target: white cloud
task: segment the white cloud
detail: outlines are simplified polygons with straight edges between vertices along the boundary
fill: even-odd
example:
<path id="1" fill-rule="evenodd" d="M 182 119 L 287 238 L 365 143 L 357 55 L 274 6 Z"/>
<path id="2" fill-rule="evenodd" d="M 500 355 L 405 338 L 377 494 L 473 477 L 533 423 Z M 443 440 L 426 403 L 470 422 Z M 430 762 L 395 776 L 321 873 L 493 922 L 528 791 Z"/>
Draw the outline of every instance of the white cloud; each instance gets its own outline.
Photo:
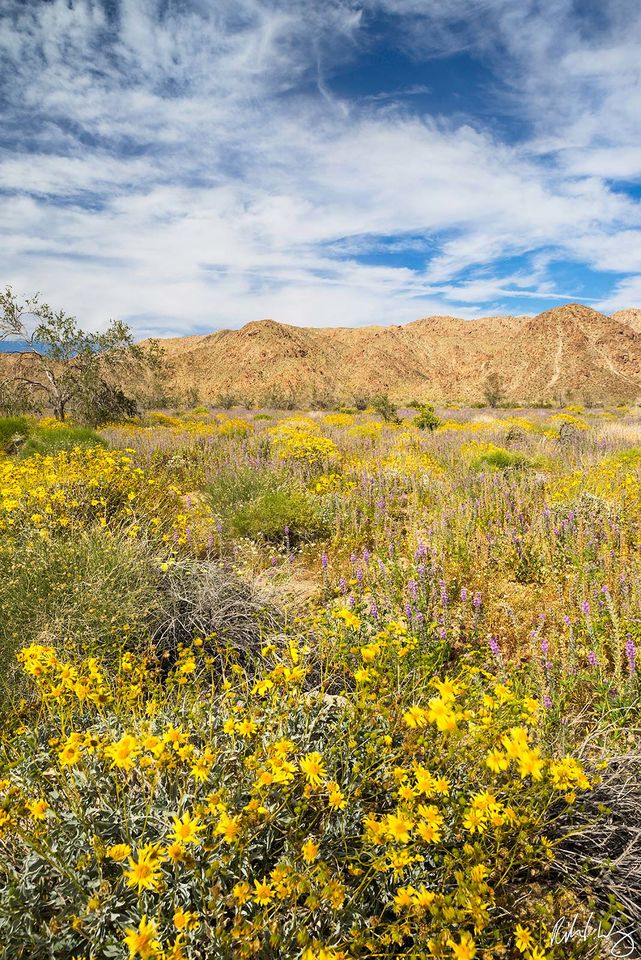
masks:
<path id="1" fill-rule="evenodd" d="M 25 293 L 35 290 L 96 326 L 112 315 L 129 319 L 139 333 L 235 326 L 262 316 L 302 324 L 401 322 L 432 312 L 474 316 L 518 295 L 526 312 L 533 297 L 571 299 L 575 292 L 556 288 L 549 277 L 550 251 L 598 270 L 633 274 L 619 283 L 614 299 L 639 291 L 641 210 L 638 202 L 608 186 L 607 177 L 632 179 L 641 173 L 641 99 L 633 81 L 639 75 L 632 52 L 641 30 L 639 12 L 624 21 L 625 0 L 613 0 L 598 31 L 577 20 L 570 0 L 514 3 L 503 0 L 447 0 L 429 5 L 417 0 L 316 0 L 185 2 L 164 16 L 158 0 L 122 0 L 118 16 L 108 16 L 99 0 L 24 4 L 15 0 L 7 6 L 0 44 L 8 103 L 5 129 L 14 131 L 14 148 L 0 155 L 0 227 L 6 280 Z M 381 10 L 396 17 L 399 40 L 419 58 L 466 48 L 493 66 L 505 107 L 531 124 L 529 137 L 504 142 L 472 116 L 462 123 L 408 113 L 394 86 L 386 97 L 349 99 L 332 93 L 332 70 L 368 45 L 368 18 Z M 405 240 L 436 255 L 417 270 L 363 264 L 358 256 Z M 517 272 L 500 267 L 502 258 L 536 253 L 535 267 Z"/>

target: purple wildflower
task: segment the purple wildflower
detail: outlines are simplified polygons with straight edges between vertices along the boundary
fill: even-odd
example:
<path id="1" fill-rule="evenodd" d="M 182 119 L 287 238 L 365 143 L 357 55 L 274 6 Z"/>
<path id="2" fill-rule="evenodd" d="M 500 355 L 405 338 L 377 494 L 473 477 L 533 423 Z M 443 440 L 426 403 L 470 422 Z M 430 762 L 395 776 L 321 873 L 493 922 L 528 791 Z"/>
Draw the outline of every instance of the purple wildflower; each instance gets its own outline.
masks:
<path id="1" fill-rule="evenodd" d="M 590 651 L 587 655 L 587 660 L 590 666 L 594 667 L 597 666 L 598 662 L 596 655 L 594 651 Z"/>
<path id="2" fill-rule="evenodd" d="M 581 609 L 583 613 L 587 616 L 590 612 L 590 604 L 588 600 L 584 600 L 581 605 Z"/>
<path id="3" fill-rule="evenodd" d="M 625 646 L 625 650 L 628 661 L 630 677 L 635 673 L 636 656 L 636 648 L 634 640 L 629 636 Z"/>
<path id="4" fill-rule="evenodd" d="M 327 572 L 329 560 L 326 552 L 323 552 L 321 559 L 322 569 Z"/>
<path id="5" fill-rule="evenodd" d="M 466 587 L 462 587 L 460 593 L 460 599 L 462 603 L 466 603 L 468 596 L 468 591 Z"/>

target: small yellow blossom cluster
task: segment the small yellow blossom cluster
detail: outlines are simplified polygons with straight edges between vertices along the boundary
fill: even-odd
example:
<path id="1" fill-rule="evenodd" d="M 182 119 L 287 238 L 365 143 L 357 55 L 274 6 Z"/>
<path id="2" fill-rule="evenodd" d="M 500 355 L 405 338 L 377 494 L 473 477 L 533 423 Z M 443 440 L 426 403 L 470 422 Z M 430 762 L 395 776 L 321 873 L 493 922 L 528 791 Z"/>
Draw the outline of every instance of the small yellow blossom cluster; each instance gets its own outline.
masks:
<path id="1" fill-rule="evenodd" d="M 33 644 L 18 652 L 18 659 L 27 675 L 31 677 L 39 684 L 41 696 L 47 701 L 57 700 L 62 703 L 67 699 L 76 699 L 81 702 L 88 701 L 99 707 L 106 706 L 112 699 L 112 695 L 108 687 L 105 675 L 95 658 L 88 658 L 80 670 L 74 666 L 59 659 L 53 647 L 39 644 Z"/>
<path id="2" fill-rule="evenodd" d="M 337 492 L 343 492 L 353 490 L 356 485 L 354 481 L 349 479 L 342 475 L 335 472 L 327 474 L 323 474 L 313 481 L 312 486 L 313 492 L 320 495 Z"/>

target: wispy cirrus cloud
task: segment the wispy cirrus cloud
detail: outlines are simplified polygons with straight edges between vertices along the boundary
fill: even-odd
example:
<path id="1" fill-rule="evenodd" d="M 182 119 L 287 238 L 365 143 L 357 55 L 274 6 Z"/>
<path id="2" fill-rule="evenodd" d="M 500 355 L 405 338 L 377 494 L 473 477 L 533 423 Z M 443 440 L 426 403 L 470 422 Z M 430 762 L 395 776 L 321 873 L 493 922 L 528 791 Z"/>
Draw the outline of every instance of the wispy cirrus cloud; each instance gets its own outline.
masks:
<path id="1" fill-rule="evenodd" d="M 446 0 L 434 6 L 411 0 L 244 0 L 172 4 L 155 0 L 7 1 L 0 22 L 2 125 L 0 136 L 0 229 L 5 279 L 27 294 L 35 289 L 95 326 L 116 315 L 129 320 L 140 335 L 239 325 L 262 316 L 302 324 L 401 322 L 430 313 L 528 312 L 571 297 L 614 305 L 639 290 L 641 207 L 633 186 L 641 175 L 639 71 L 631 51 L 641 32 L 641 13 L 623 0 L 578 15 L 570 0 L 530 0 L 518 5 L 502 0 Z M 437 64 L 447 61 L 451 72 L 479 62 L 491 80 L 452 110 Z M 353 91 L 340 79 L 361 66 L 370 87 Z M 554 276 L 554 264 L 574 263 L 572 290 Z M 386 58 L 383 70 L 371 66 L 377 55 Z M 502 120 L 497 128 L 483 97 Z"/>

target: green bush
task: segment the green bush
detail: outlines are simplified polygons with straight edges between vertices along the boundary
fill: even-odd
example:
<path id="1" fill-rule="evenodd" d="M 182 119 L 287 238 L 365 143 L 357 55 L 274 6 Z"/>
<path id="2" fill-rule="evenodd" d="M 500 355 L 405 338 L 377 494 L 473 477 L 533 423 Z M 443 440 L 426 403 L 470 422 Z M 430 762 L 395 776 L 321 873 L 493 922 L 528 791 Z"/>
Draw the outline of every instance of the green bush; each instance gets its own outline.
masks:
<path id="1" fill-rule="evenodd" d="M 429 404 L 418 404 L 419 411 L 413 422 L 416 427 L 423 430 L 427 430 L 431 432 L 441 425 L 441 420 L 435 413 L 433 405 Z"/>
<path id="2" fill-rule="evenodd" d="M 472 460 L 471 465 L 473 469 L 478 470 L 489 468 L 499 470 L 522 468 L 528 465 L 528 458 L 522 454 L 510 451 L 492 444 L 486 444 L 487 448 Z"/>
<path id="3" fill-rule="evenodd" d="M 226 534 L 230 536 L 264 540 L 270 543 L 279 544 L 288 542 L 292 545 L 324 536 L 332 526 L 330 520 L 323 516 L 311 497 L 292 483 L 292 478 L 284 471 L 245 467 L 234 469 L 222 469 L 209 484 L 207 490 L 209 501 L 214 512 L 221 517 Z"/>
<path id="4" fill-rule="evenodd" d="M 330 524 L 314 507 L 309 497 L 302 493 L 275 490 L 266 493 L 239 508 L 231 518 L 231 530 L 237 536 L 266 540 L 271 543 L 278 544 L 287 542 L 291 545 L 304 541 L 314 540 L 329 534 Z"/>
<path id="5" fill-rule="evenodd" d="M 139 412 L 137 402 L 126 394 L 120 387 L 114 386 L 106 382 L 101 382 L 81 394 L 74 404 L 74 415 L 80 422 L 89 427 L 96 428 L 109 423 L 118 423 L 135 418 Z"/>
<path id="6" fill-rule="evenodd" d="M 31 428 L 29 421 L 25 417 L 13 416 L 0 417 L 0 452 L 8 453 L 13 452 L 15 438 L 25 438 L 29 435 Z"/>
<path id="7" fill-rule="evenodd" d="M 374 397 L 371 402 L 372 408 L 382 417 L 385 422 L 399 424 L 401 420 L 398 414 L 396 406 L 392 402 L 386 394 L 381 394 Z"/>
<path id="8" fill-rule="evenodd" d="M 26 457 L 36 454 L 49 455 L 55 454 L 65 451 L 70 451 L 78 447 L 83 448 L 97 446 L 107 446 L 106 442 L 96 433 L 88 427 L 65 427 L 44 427 L 35 428 L 21 450 L 21 456 Z"/>
<path id="9" fill-rule="evenodd" d="M 236 468 L 223 468 L 212 478 L 207 486 L 207 492 L 212 509 L 223 518 L 227 517 L 241 505 L 245 504 L 267 492 L 274 491 L 287 482 L 282 474 L 272 472 L 266 469 L 257 470 L 249 467 L 240 467 Z"/>

